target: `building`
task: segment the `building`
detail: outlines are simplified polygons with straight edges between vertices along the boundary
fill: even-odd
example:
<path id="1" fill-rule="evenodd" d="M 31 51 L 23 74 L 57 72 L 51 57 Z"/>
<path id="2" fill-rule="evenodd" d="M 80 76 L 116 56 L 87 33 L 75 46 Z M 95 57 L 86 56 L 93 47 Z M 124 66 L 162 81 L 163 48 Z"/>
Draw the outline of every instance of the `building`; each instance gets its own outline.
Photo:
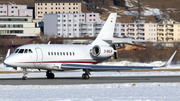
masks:
<path id="1" fill-rule="evenodd" d="M 33 17 L 33 10 L 31 9 L 27 9 L 27 5 L 0 5 L 0 16 L 28 16 Z"/>
<path id="2" fill-rule="evenodd" d="M 11 16 L 0 16 L 0 35 L 9 35 L 24 36 L 39 36 L 40 34 L 40 28 L 36 28 L 35 25 L 36 24 L 32 22 L 32 17 L 26 17 L 26 16 L 24 17 L 20 16 L 22 17 L 18 16 L 20 17 L 16 16 L 17 17 L 13 16 L 15 17 Z"/>
<path id="3" fill-rule="evenodd" d="M 99 33 L 101 29 L 104 24 L 104 22 L 100 21 L 99 13 L 65 13 L 61 13 L 59 14 L 45 14 L 44 17 L 44 34 L 50 36 L 68 37 L 81 37 L 88 36 L 93 37 L 99 34 Z M 121 23 L 116 23 L 115 33 L 113 34 L 117 35 L 120 35 Z"/>
<path id="4" fill-rule="evenodd" d="M 44 14 L 50 14 L 65 13 L 81 13 L 81 2 L 83 1 L 79 0 L 35 0 L 35 18 L 38 19 L 43 19 Z"/>
<path id="5" fill-rule="evenodd" d="M 145 21 L 143 20 L 137 20 L 133 23 L 122 23 L 121 26 L 121 36 L 124 37 L 129 37 L 134 39 L 149 40 L 155 42 L 157 41 L 157 23 L 145 23 Z"/>
<path id="6" fill-rule="evenodd" d="M 175 21 L 170 20 L 168 21 L 164 21 L 160 24 L 158 24 L 158 41 L 161 42 L 179 42 L 180 40 L 180 24 L 178 23 L 173 22 Z"/>

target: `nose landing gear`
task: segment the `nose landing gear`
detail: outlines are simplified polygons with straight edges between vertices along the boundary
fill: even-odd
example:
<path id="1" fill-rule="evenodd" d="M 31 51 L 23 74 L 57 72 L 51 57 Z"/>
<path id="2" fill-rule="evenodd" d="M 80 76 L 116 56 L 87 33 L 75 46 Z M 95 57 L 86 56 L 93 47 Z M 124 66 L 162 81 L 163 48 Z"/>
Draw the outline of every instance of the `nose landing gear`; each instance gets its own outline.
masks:
<path id="1" fill-rule="evenodd" d="M 23 75 L 22 79 L 25 80 L 27 80 L 27 76 L 26 76 L 28 73 L 26 68 L 23 68 Z"/>

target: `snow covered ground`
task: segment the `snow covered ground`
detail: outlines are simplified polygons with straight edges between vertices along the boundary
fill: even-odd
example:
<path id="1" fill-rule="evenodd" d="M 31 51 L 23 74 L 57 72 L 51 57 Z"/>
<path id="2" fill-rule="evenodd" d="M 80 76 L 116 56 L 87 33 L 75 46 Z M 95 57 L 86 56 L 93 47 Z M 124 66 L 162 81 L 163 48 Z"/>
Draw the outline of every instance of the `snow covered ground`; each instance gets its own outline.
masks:
<path id="1" fill-rule="evenodd" d="M 7 85 L 0 85 L 0 101 L 34 101 L 45 101 L 49 100 L 58 101 L 97 101 L 101 100 L 102 101 L 178 101 L 180 98 L 179 93 L 180 95 L 180 85 L 179 81 L 174 83 L 123 83 L 105 84 L 101 84 L 67 85 L 21 85 L 17 86 Z M 140 76 L 161 75 L 180 75 L 180 72 L 160 71 L 162 72 L 155 71 L 153 72 L 119 72 L 121 73 L 115 72 L 91 72 L 92 76 Z M 125 61 L 120 61 L 122 62 L 110 62 L 102 63 L 100 64 L 107 65 L 124 65 L 129 66 L 127 65 L 149 66 L 153 65 L 154 66 L 159 66 L 163 64 L 165 62 L 158 61 L 150 63 L 137 63 Z M 55 72 L 56 77 L 71 76 L 81 76 L 83 72 L 81 71 L 78 71 L 74 72 Z M 22 73 L 14 73 L 10 74 L 0 74 L 0 78 L 20 78 L 22 77 Z M 31 77 L 45 77 L 45 72 L 33 73 L 35 72 L 31 72 L 26 76 Z M 13 69 L 5 68 L 1 63 L 0 68 L 0 70 L 3 71 L 5 70 L 10 71 L 14 71 Z M 179 68 L 179 65 L 169 65 L 168 69 L 173 68 L 171 69 Z"/>
<path id="2" fill-rule="evenodd" d="M 100 84 L 80 85 L 37 85 L 33 86 L 31 85 L 26 86 L 24 85 L 18 86 L 14 86 L 8 85 L 4 86 L 0 85 L 0 101 L 51 101 L 49 100 L 58 101 L 179 101 L 180 97 L 179 95 L 180 89 L 180 83 L 126 83 L 122 84 Z"/>

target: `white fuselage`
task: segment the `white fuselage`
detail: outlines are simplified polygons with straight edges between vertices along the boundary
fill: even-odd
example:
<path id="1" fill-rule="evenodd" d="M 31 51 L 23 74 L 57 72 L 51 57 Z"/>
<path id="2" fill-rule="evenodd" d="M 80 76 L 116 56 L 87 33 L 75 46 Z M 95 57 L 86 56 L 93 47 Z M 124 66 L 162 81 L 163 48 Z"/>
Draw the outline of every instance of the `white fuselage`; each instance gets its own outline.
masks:
<path id="1" fill-rule="evenodd" d="M 61 70 L 61 64 L 64 63 L 81 63 L 96 64 L 98 63 L 98 59 L 93 58 L 93 57 L 90 52 L 93 46 L 91 45 L 68 45 L 50 44 L 33 44 L 29 45 L 26 45 L 18 47 L 5 61 L 5 63 L 9 63 L 7 65 L 14 67 L 30 68 L 34 69 L 38 69 L 55 70 Z M 15 53 L 18 48 L 20 52 L 21 49 L 24 49 L 22 53 Z M 29 50 L 30 48 L 32 51 L 32 53 L 27 52 L 26 54 L 25 51 L 25 50 Z M 110 57 L 108 56 L 109 57 L 101 58 L 102 59 L 106 59 Z"/>

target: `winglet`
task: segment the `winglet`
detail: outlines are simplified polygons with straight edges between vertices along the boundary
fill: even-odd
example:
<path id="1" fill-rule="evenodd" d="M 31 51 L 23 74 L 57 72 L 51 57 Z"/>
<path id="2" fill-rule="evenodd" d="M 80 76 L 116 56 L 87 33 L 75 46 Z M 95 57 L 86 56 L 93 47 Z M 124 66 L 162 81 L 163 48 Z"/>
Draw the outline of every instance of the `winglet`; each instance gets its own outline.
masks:
<path id="1" fill-rule="evenodd" d="M 10 49 L 8 49 L 5 59 L 10 55 Z"/>
<path id="2" fill-rule="evenodd" d="M 165 64 L 159 67 L 165 67 L 169 65 L 174 57 L 177 51 L 176 50 L 173 54 Z"/>
<path id="3" fill-rule="evenodd" d="M 48 46 L 51 42 L 50 40 L 48 43 Z"/>

